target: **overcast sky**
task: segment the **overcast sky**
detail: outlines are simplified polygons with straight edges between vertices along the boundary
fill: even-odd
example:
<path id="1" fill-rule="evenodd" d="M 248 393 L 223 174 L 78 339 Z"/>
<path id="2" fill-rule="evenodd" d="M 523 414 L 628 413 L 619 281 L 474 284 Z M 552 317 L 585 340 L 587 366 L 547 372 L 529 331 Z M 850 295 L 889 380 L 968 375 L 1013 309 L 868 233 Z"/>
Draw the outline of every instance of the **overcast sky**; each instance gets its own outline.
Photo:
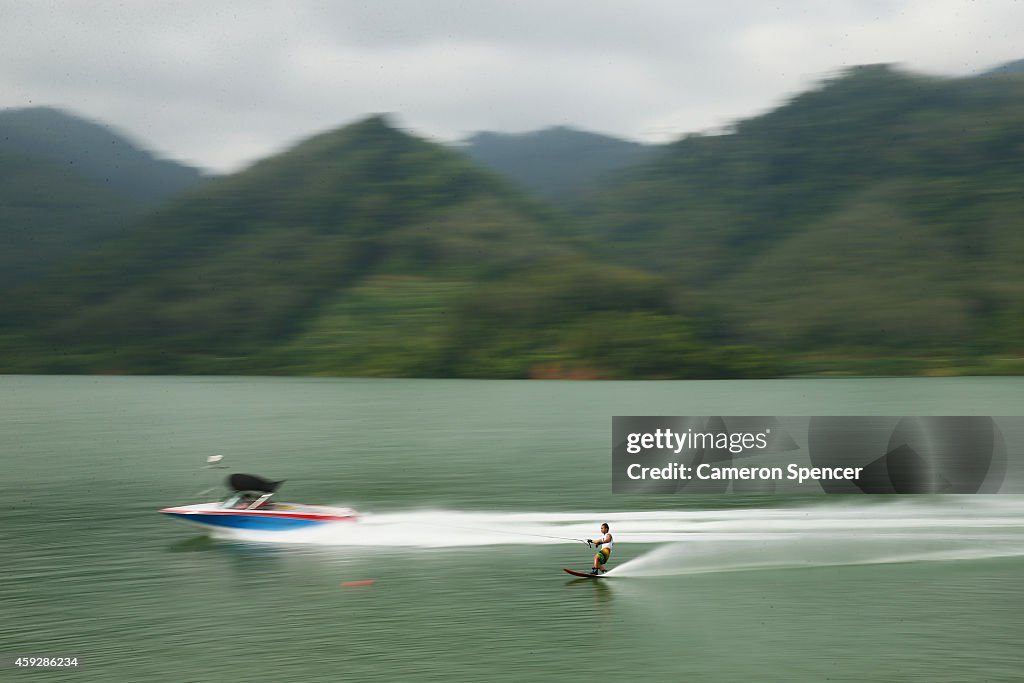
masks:
<path id="1" fill-rule="evenodd" d="M 290 0 L 282 2 L 183 0 L 177 2 L 0 0 L 0 108 L 54 105 L 116 127 L 159 154 L 218 171 L 233 170 L 317 132 L 347 124 L 373 112 L 394 112 L 398 123 L 418 135 L 453 141 L 481 130 L 519 132 L 563 124 L 647 142 L 663 142 L 763 112 L 846 66 L 890 61 L 927 74 L 964 75 L 1024 57 L 1024 4 L 1007 0 L 821 0 L 764 2 L 719 0 L 539 1 Z"/>

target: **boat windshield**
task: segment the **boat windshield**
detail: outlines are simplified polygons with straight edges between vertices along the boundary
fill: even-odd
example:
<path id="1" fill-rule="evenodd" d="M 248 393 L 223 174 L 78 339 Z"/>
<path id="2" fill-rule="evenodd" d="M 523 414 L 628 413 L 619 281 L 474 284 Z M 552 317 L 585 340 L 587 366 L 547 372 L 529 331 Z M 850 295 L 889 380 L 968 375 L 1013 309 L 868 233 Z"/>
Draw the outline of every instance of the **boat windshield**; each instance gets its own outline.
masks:
<path id="1" fill-rule="evenodd" d="M 229 509 L 247 509 L 255 499 L 250 494 L 243 492 L 238 492 L 232 494 L 222 502 L 221 507 Z"/>
<path id="2" fill-rule="evenodd" d="M 221 503 L 221 508 L 232 509 L 253 509 L 273 506 L 269 501 L 272 494 L 264 494 L 259 496 L 249 492 L 237 492 L 232 494 Z"/>

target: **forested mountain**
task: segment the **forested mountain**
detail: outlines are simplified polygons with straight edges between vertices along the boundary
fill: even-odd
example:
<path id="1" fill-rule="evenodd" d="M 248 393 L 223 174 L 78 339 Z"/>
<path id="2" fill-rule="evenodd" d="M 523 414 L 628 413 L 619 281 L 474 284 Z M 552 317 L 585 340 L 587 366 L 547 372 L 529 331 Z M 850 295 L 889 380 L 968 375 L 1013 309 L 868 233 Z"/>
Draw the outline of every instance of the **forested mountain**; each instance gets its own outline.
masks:
<path id="1" fill-rule="evenodd" d="M 603 376 L 699 376 L 735 374 L 751 365 L 744 351 L 713 349 L 702 343 L 675 307 L 676 290 L 665 279 L 594 261 L 586 256 L 571 220 L 510 187 L 504 180 L 469 163 L 461 154 L 398 131 L 380 116 L 318 136 L 236 175 L 216 179 L 168 204 L 119 238 L 75 262 L 44 284 L 13 297 L 3 316 L 8 355 L 22 369 L 55 369 L 52 354 L 39 355 L 38 349 L 66 348 L 57 365 L 67 371 L 95 370 L 141 372 L 273 372 L 314 374 L 525 377 L 534 374 L 588 373 Z"/>
<path id="2" fill-rule="evenodd" d="M 980 74 L 982 76 L 1001 75 L 1013 73 L 1024 73 L 1024 59 L 1019 59 L 988 70 Z"/>
<path id="3" fill-rule="evenodd" d="M 199 170 L 153 157 L 108 128 L 48 107 L 0 111 L 0 287 L 23 283 L 41 275 L 62 258 L 124 228 L 143 213 L 178 192 L 194 186 L 203 180 Z"/>
<path id="4" fill-rule="evenodd" d="M 554 127 L 525 134 L 478 133 L 467 140 L 462 148 L 476 162 L 502 174 L 533 194 L 563 206 L 570 206 L 596 181 L 616 171 L 652 158 L 659 148 L 566 127 Z"/>
<path id="5" fill-rule="evenodd" d="M 0 111 L 0 151 L 50 163 L 105 188 L 113 194 L 139 206 L 150 207 L 157 205 L 174 195 L 202 183 L 203 175 L 199 169 L 157 157 L 140 147 L 120 133 L 110 128 L 54 108 L 33 107 Z"/>
<path id="6" fill-rule="evenodd" d="M 937 354 L 1021 353 L 1024 349 L 1024 208 L 1024 76 L 948 79 L 918 76 L 882 65 L 853 68 L 765 115 L 738 123 L 727 135 L 687 137 L 672 145 L 667 153 L 593 194 L 583 218 L 605 254 L 663 275 L 688 288 L 703 302 L 724 338 L 804 352 L 830 349 Z"/>
<path id="7" fill-rule="evenodd" d="M 149 212 L 85 254 L 71 255 L 49 278 L 0 291 L 0 371 L 77 372 L 258 373 L 458 377 L 756 377 L 798 372 L 1024 372 L 1024 74 L 956 79 L 926 77 L 875 64 L 846 70 L 765 115 L 738 122 L 724 134 L 687 136 L 635 165 L 618 167 L 563 209 L 531 197 L 457 151 L 402 133 L 381 116 L 328 132 L 231 176 L 212 179 Z M 54 206 L 76 206 L 89 191 L 79 176 L 37 182 L 39 159 L 23 167 L 7 159 L 11 191 L 3 210 L 46 201 L 42 187 L 56 187 Z"/>
<path id="8" fill-rule="evenodd" d="M 122 199 L 103 187 L 52 163 L 0 151 L 0 287 L 27 282 L 43 273 L 60 258 L 123 226 L 130 218 L 138 214 L 137 207 L 126 206 Z"/>

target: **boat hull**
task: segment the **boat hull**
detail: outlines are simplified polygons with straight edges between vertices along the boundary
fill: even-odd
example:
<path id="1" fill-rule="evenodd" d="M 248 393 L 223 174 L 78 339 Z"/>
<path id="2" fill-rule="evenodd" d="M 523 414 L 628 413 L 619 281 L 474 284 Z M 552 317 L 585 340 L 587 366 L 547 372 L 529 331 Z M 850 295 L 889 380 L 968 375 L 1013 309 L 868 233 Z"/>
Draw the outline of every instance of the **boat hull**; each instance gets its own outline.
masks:
<path id="1" fill-rule="evenodd" d="M 358 515 L 350 509 L 292 505 L 278 506 L 274 509 L 264 510 L 238 510 L 224 509 L 215 503 L 162 509 L 160 512 L 173 518 L 209 529 L 233 529 L 267 531 L 287 531 L 303 529 L 336 523 L 357 521 Z"/>

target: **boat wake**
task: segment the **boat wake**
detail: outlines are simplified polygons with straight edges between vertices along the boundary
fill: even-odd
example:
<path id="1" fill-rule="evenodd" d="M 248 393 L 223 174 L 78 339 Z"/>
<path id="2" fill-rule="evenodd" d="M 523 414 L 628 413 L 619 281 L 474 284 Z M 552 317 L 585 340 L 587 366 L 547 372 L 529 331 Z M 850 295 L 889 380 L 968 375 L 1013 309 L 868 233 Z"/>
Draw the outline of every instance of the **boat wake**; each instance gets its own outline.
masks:
<path id="1" fill-rule="evenodd" d="M 649 577 L 763 569 L 937 561 L 951 561 L 1024 556 L 1024 500 L 1005 497 L 964 497 L 924 500 L 914 499 L 864 505 L 826 505 L 778 510 L 745 510 L 730 512 L 701 527 L 703 531 L 684 540 L 664 544 L 616 566 L 608 574 L 620 577 Z"/>
<path id="2" fill-rule="evenodd" d="M 306 545 L 335 546 L 446 548 L 497 545 L 535 545 L 576 543 L 596 535 L 599 523 L 608 521 L 616 541 L 616 565 L 609 575 L 639 577 L 772 568 L 924 561 L 946 561 L 1024 555 L 1024 499 L 1006 496 L 958 496 L 878 502 L 834 502 L 782 508 L 601 513 L 483 512 L 432 510 L 362 515 L 359 522 L 282 532 L 231 531 L 230 537 L 235 539 Z M 643 545 L 659 546 L 647 551 Z"/>
<path id="3" fill-rule="evenodd" d="M 612 569 L 608 574 L 620 577 L 642 577 L 684 575 L 731 571 L 935 561 L 954 561 L 1001 557 L 1024 556 L 1024 535 L 961 535 L 953 539 L 940 534 L 895 534 L 882 536 L 864 533 L 848 533 L 838 537 L 822 534 L 808 534 L 797 537 L 774 537 L 771 541 L 744 539 L 707 539 L 695 544 L 675 543 L 664 545 Z"/>

